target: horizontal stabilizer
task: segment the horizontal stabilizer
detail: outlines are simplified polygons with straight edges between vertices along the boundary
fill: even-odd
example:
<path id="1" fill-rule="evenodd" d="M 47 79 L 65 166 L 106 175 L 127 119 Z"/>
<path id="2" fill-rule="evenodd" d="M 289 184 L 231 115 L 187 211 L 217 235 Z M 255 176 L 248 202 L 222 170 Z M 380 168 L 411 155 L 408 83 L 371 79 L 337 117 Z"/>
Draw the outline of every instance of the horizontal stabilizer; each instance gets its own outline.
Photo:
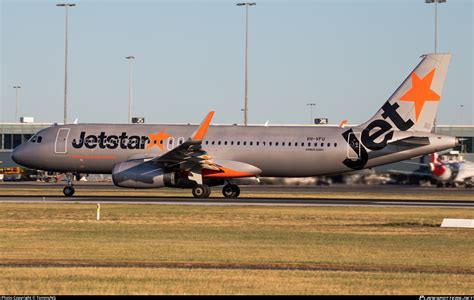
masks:
<path id="1" fill-rule="evenodd" d="M 389 142 L 389 144 L 397 146 L 402 146 L 406 147 L 415 146 L 421 146 L 430 145 L 430 142 L 428 137 L 417 137 L 413 136 L 411 137 L 410 137 L 398 140 L 393 142 Z"/>

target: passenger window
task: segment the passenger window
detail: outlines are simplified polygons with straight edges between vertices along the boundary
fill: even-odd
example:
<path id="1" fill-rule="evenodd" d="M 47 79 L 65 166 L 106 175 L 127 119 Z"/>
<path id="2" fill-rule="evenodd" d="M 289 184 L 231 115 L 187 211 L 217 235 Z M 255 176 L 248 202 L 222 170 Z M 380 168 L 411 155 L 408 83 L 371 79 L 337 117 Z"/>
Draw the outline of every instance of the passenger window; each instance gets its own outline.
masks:
<path id="1" fill-rule="evenodd" d="M 269 146 L 272 146 L 272 142 L 269 142 Z"/>
<path id="2" fill-rule="evenodd" d="M 218 141 L 218 145 L 221 145 L 221 141 Z"/>
<path id="3" fill-rule="evenodd" d="M 259 142 L 257 140 L 256 145 L 259 146 Z"/>
<path id="4" fill-rule="evenodd" d="M 227 141 L 226 142 L 225 140 L 224 145 L 227 145 Z"/>
<path id="5" fill-rule="evenodd" d="M 237 141 L 237 145 L 240 145 L 240 141 Z"/>
<path id="6" fill-rule="evenodd" d="M 289 141 L 288 146 L 291 146 L 291 142 L 290 143 Z"/>
<path id="7" fill-rule="evenodd" d="M 208 145 L 208 143 L 210 142 L 206 141 L 206 145 Z"/>
<path id="8" fill-rule="evenodd" d="M 327 147 L 330 147 L 330 143 L 327 143 Z"/>
<path id="9" fill-rule="evenodd" d="M 244 141 L 243 143 L 244 147 L 246 145 L 246 141 Z"/>
<path id="10" fill-rule="evenodd" d="M 211 144 L 214 145 L 215 144 L 215 140 L 214 142 L 213 140 Z"/>
<path id="11" fill-rule="evenodd" d="M 310 141 L 309 143 L 308 141 L 308 147 L 312 146 L 311 145 Z"/>
<path id="12" fill-rule="evenodd" d="M 275 142 L 275 146 L 278 146 L 279 142 Z"/>
<path id="13" fill-rule="evenodd" d="M 334 147 L 337 147 L 337 143 L 334 143 Z"/>
<path id="14" fill-rule="evenodd" d="M 324 146 L 324 142 L 323 144 L 322 142 L 320 146 L 323 147 Z"/>
<path id="15" fill-rule="evenodd" d="M 231 141 L 231 145 L 234 145 L 234 141 Z"/>
<path id="16" fill-rule="evenodd" d="M 254 145 L 253 144 L 252 140 L 250 143 L 250 146 Z"/>
<path id="17" fill-rule="evenodd" d="M 282 146 L 285 146 L 285 142 L 282 142 Z"/>
<path id="18" fill-rule="evenodd" d="M 301 146 L 304 146 L 304 142 L 303 143 L 302 141 Z"/>

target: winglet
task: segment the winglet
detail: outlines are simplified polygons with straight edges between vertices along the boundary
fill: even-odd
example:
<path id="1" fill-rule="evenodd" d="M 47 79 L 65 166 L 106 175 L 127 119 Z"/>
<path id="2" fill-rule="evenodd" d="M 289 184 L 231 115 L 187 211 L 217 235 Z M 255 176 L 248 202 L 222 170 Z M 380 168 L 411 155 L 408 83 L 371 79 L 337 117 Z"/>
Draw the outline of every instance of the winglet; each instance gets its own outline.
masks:
<path id="1" fill-rule="evenodd" d="M 204 119 L 199 127 L 193 135 L 192 139 L 195 140 L 202 140 L 204 137 L 207 131 L 214 114 L 214 111 L 210 111 L 212 112 L 209 112 L 205 119 Z"/>

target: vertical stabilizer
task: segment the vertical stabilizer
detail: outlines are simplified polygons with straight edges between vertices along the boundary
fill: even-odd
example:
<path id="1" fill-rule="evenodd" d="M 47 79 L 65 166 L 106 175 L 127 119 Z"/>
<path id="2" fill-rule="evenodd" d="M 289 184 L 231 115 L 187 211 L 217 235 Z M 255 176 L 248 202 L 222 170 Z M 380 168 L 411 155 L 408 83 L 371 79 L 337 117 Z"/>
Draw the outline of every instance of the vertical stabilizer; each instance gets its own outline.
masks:
<path id="1" fill-rule="evenodd" d="M 451 56 L 451 54 L 437 54 L 431 54 L 423 55 L 421 61 L 386 102 L 380 110 L 368 121 L 360 126 L 365 128 L 374 121 L 383 119 L 391 124 L 395 130 L 407 131 L 416 131 L 431 132 L 435 120 L 437 108 L 439 103 Z"/>

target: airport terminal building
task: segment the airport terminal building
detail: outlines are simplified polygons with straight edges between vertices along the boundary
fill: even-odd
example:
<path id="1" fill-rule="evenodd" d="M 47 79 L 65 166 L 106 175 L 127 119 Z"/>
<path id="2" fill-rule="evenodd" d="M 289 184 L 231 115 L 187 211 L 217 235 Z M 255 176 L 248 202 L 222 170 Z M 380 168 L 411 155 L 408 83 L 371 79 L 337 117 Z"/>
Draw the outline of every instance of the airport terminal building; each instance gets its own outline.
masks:
<path id="1" fill-rule="evenodd" d="M 0 126 L 0 168 L 17 167 L 17 165 L 11 159 L 11 151 L 17 146 L 29 140 L 33 134 L 46 127 L 55 126 L 51 123 L 2 123 Z M 474 162 L 474 125 L 438 125 L 436 129 L 436 133 L 446 135 L 462 138 L 462 145 L 453 150 L 459 150 L 466 159 Z"/>

